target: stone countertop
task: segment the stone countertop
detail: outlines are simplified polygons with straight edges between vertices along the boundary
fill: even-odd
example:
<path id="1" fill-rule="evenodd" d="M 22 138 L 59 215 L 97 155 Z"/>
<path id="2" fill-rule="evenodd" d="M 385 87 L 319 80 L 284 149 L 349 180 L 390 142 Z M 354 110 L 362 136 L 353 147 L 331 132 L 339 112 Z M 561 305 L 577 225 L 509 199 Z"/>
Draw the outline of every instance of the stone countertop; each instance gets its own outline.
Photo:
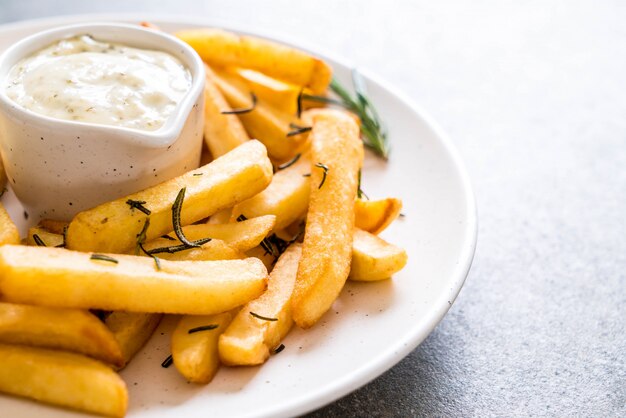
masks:
<path id="1" fill-rule="evenodd" d="M 310 417 L 345 416 L 379 417 L 434 416 L 626 416 L 626 24 L 626 3 L 615 1 L 442 1 L 315 1 L 294 3 L 286 0 L 258 2 L 111 0 L 96 3 L 74 0 L 1 0 L 0 23 L 61 14 L 130 11 L 163 12 L 207 17 L 294 36 L 341 55 L 389 80 L 428 110 L 448 133 L 464 158 L 476 191 L 480 221 L 478 245 L 473 267 L 460 296 L 439 326 L 414 352 L 385 374 L 359 390 L 315 412 Z"/>

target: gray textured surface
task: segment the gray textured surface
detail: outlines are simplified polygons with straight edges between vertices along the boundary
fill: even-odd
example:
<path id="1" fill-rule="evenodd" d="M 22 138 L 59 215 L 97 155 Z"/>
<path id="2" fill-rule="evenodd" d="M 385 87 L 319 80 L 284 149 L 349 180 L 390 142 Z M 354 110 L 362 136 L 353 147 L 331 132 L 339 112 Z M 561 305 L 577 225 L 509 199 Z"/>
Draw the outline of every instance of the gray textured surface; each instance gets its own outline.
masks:
<path id="1" fill-rule="evenodd" d="M 480 1 L 405 1 L 397 3 L 316 1 L 295 5 L 287 1 L 254 2 L 128 1 L 110 0 L 105 2 L 0 0 L 0 22 L 63 14 L 99 11 L 156 11 L 207 16 L 293 35 L 342 55 L 392 81 L 425 107 L 452 137 L 468 167 L 478 198 L 480 221 L 478 249 L 469 280 L 446 318 L 419 348 L 390 371 L 358 391 L 310 416 L 443 416 L 626 416 L 626 127 L 626 3 L 617 1 L 544 2 Z"/>

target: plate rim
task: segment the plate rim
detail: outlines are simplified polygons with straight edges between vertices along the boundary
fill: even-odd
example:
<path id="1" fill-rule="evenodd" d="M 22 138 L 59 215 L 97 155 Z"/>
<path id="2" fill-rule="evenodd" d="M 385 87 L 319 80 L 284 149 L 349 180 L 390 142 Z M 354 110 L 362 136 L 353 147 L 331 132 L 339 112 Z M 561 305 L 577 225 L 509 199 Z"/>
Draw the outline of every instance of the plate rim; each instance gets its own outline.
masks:
<path id="1" fill-rule="evenodd" d="M 475 254 L 478 236 L 478 215 L 476 199 L 469 175 L 458 150 L 446 133 L 428 112 L 405 93 L 371 70 L 359 68 L 359 72 L 396 98 L 427 126 L 437 138 L 451 162 L 459 179 L 465 202 L 465 212 L 468 216 L 465 223 L 464 237 L 457 265 L 451 274 L 453 286 L 441 294 L 434 304 L 436 309 L 432 309 L 415 324 L 413 332 L 407 333 L 403 339 L 394 342 L 386 351 L 378 353 L 375 360 L 368 362 L 351 373 L 301 397 L 282 403 L 255 416 L 287 417 L 306 413 L 327 405 L 366 385 L 393 367 L 419 346 L 439 324 L 456 300 L 468 276 Z M 62 25 L 87 21 L 118 21 L 122 20 L 157 21 L 173 24 L 183 24 L 211 26 L 262 37 L 306 50 L 322 57 L 328 58 L 347 68 L 355 68 L 350 60 L 284 32 L 255 28 L 244 28 L 241 23 L 208 17 L 198 17 L 182 14 L 146 13 L 131 12 L 127 13 L 81 13 L 31 19 L 0 24 L 0 35 L 11 32 L 50 25 Z"/>

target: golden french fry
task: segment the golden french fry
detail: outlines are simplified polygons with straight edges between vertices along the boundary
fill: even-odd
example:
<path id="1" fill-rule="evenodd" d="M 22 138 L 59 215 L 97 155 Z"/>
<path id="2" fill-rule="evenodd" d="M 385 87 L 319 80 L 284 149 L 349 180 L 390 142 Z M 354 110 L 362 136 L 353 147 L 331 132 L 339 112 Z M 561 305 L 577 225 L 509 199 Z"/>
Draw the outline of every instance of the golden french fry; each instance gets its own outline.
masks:
<path id="1" fill-rule="evenodd" d="M 0 247 L 0 300 L 44 306 L 164 313 L 213 314 L 234 308 L 260 295 L 266 288 L 267 270 L 258 259 L 212 261 L 172 261 L 162 260 L 158 271 L 152 258 L 123 255 L 100 255 L 76 252 L 58 248 L 5 245 Z"/>
<path id="2" fill-rule="evenodd" d="M 71 222 L 66 235 L 67 248 L 78 250 L 117 253 L 125 252 L 135 247 L 138 237 L 146 222 L 147 215 L 137 209 L 132 208 L 127 202 L 132 201 L 144 202 L 143 206 L 150 211 L 150 225 L 145 233 L 148 240 L 154 239 L 173 230 L 172 219 L 172 205 L 183 186 L 187 188 L 181 215 L 181 225 L 187 225 L 205 218 L 222 209 L 229 207 L 254 195 L 264 189 L 270 183 L 272 176 L 272 165 L 267 156 L 265 147 L 257 141 L 249 141 L 207 165 L 132 195 L 106 203 L 78 214 Z"/>
<path id="3" fill-rule="evenodd" d="M 209 224 L 220 224 L 229 223 L 231 218 L 232 208 L 227 208 L 212 215 L 207 222 Z"/>
<path id="4" fill-rule="evenodd" d="M 304 126 L 302 121 L 295 116 L 281 111 L 258 99 L 254 110 L 238 115 L 249 135 L 259 140 L 267 147 L 268 153 L 274 160 L 283 161 L 292 158 L 307 140 L 308 132 L 287 136 L 294 130 L 294 126 Z M 215 82 L 232 108 L 243 109 L 253 108 L 252 99 L 249 90 L 244 81 L 235 75 L 221 71 L 215 70 Z"/>
<path id="5" fill-rule="evenodd" d="M 219 338 L 219 354 L 223 363 L 229 365 L 255 365 L 264 363 L 270 355 L 271 350 L 275 349 L 290 330 L 293 324 L 291 313 L 291 298 L 301 253 L 301 244 L 291 244 L 279 258 L 271 273 L 267 291 L 258 298 L 244 305 L 226 330 Z M 264 320 L 251 315 L 251 311 L 266 318 L 277 319 L 274 321 Z"/>
<path id="6" fill-rule="evenodd" d="M 109 314 L 105 319 L 104 323 L 110 330 L 117 342 L 122 352 L 123 361 L 119 368 L 124 367 L 140 349 L 141 349 L 151 336 L 162 318 L 162 314 L 144 313 L 116 311 Z"/>
<path id="7" fill-rule="evenodd" d="M 123 362 L 122 352 L 113 335 L 105 325 L 95 316 L 87 311 L 76 309 L 51 308 L 0 302 L 0 343 L 21 344 L 77 352 L 103 361 L 116 366 L 121 366 Z"/>
<path id="8" fill-rule="evenodd" d="M 197 240 L 205 238 L 211 238 L 223 241 L 236 250 L 244 252 L 258 245 L 272 230 L 275 224 L 275 216 L 271 215 L 266 215 L 237 222 L 218 224 L 199 224 L 189 225 L 182 228 L 185 235 L 189 240 Z M 178 240 L 166 240 L 166 238 L 162 238 L 148 243 L 143 247 L 149 250 L 154 248 L 180 244 Z M 174 234 L 167 235 L 172 238 L 177 238 Z"/>
<path id="9" fill-rule="evenodd" d="M 356 281 L 374 281 L 387 279 L 400 270 L 406 265 L 408 258 L 406 251 L 401 248 L 389 243 L 377 236 L 365 231 L 356 228 L 354 233 L 352 261 L 349 279 Z"/>
<path id="10" fill-rule="evenodd" d="M 232 313 L 225 312 L 220 314 L 199 316 L 186 315 L 181 318 L 172 335 L 171 342 L 172 359 L 177 370 L 190 382 L 205 384 L 210 383 L 220 366 L 220 359 L 218 353 L 218 339 L 221 333 L 226 329 L 232 318 Z"/>
<path id="11" fill-rule="evenodd" d="M 63 245 L 64 241 L 63 235 L 50 232 L 38 226 L 34 226 L 29 229 L 28 234 L 26 240 L 27 245 L 35 246 L 40 244 L 36 242 L 35 236 L 37 236 L 40 241 L 45 246 L 51 247 L 55 247 Z"/>
<path id="12" fill-rule="evenodd" d="M 367 200 L 357 199 L 355 203 L 355 226 L 358 228 L 376 235 L 380 233 L 398 217 L 402 208 L 402 200 L 394 198 L 388 198 L 380 200 Z"/>
<path id="13" fill-rule="evenodd" d="M 257 95 L 258 98 L 283 112 L 290 114 L 297 114 L 298 98 L 301 92 L 303 91 L 301 87 L 293 84 L 284 82 L 268 76 L 260 72 L 246 68 L 234 67 L 226 70 L 237 75 L 245 82 L 251 92 Z M 313 93 L 307 89 L 303 92 L 311 94 Z"/>
<path id="14" fill-rule="evenodd" d="M 43 229 L 51 233 L 62 235 L 64 234 L 65 229 L 69 226 L 68 222 L 49 219 L 43 219 L 38 223 L 38 227 Z"/>
<path id="15" fill-rule="evenodd" d="M 311 142 L 312 148 L 311 187 L 309 207 L 302 253 L 292 300 L 293 306 L 293 319 L 300 328 L 310 328 L 327 311 L 338 296 L 349 274 L 352 251 L 352 244 L 354 224 L 354 206 L 358 185 L 358 173 L 363 160 L 363 144 L 359 137 L 359 130 L 352 118 L 339 111 L 333 110 L 324 110 L 314 116 Z"/>
<path id="16" fill-rule="evenodd" d="M 205 29 L 190 29 L 178 32 L 176 36 L 189 44 L 200 56 L 206 62 L 224 67 L 233 66 L 248 68 L 256 70 L 275 78 L 301 86 L 310 88 L 316 94 L 322 93 L 327 89 L 332 77 L 332 69 L 322 60 L 302 51 L 264 39 L 250 36 L 241 36 L 219 29 L 207 28 Z"/>
<path id="17" fill-rule="evenodd" d="M 274 256 L 261 246 L 257 246 L 245 252 L 248 257 L 253 257 L 259 259 L 264 265 L 269 272 L 273 268 L 274 262 L 277 260 Z"/>
<path id="18" fill-rule="evenodd" d="M 125 383 L 112 369 L 97 361 L 77 354 L 38 348 L 0 344 L 0 356 L 2 363 L 0 370 L 0 392 L 33 399 L 38 401 L 103 415 L 115 417 L 124 417 L 127 408 L 128 396 Z"/>
<path id="19" fill-rule="evenodd" d="M 220 157 L 238 146 L 246 142 L 250 139 L 237 115 L 221 113 L 232 110 L 215 83 L 212 69 L 207 64 L 206 69 L 205 100 L 205 113 L 204 138 L 213 158 Z"/>
<path id="20" fill-rule="evenodd" d="M 265 215 L 276 215 L 276 223 L 273 229 L 282 229 L 303 217 L 307 210 L 309 202 L 310 186 L 310 178 L 305 176 L 311 173 L 311 163 L 307 156 L 302 155 L 296 162 L 288 167 L 278 171 L 274 175 L 272 181 L 266 189 L 249 199 L 238 204 L 233 207 L 231 220 L 235 219 L 242 214 L 249 218 Z"/>
<path id="21" fill-rule="evenodd" d="M 0 245 L 9 244 L 19 244 L 20 242 L 19 232 L 16 226 L 11 219 L 3 206 L 0 202 Z"/>

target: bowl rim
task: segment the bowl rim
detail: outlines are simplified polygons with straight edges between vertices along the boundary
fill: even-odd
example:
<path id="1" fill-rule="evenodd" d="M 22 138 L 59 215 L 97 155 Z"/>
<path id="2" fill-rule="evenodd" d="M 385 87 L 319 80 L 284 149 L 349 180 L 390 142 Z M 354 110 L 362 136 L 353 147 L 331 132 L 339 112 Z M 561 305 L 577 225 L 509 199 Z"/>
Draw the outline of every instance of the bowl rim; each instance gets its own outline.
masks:
<path id="1" fill-rule="evenodd" d="M 170 145 L 176 140 L 183 128 L 188 117 L 198 98 L 204 92 L 205 76 L 204 63 L 197 53 L 187 44 L 174 36 L 167 33 L 133 24 L 102 21 L 96 21 L 88 23 L 69 24 L 41 31 L 28 36 L 10 46 L 0 54 L 0 106 L 0 110 L 18 119 L 23 119 L 34 125 L 50 125 L 50 128 L 61 129 L 87 129 L 94 134 L 116 134 L 115 137 L 132 141 L 138 145 L 153 148 L 159 148 Z M 192 80 L 189 89 L 172 113 L 161 127 L 153 131 L 119 126 L 61 119 L 35 112 L 26 108 L 9 98 L 3 85 L 10 71 L 16 63 L 48 44 L 77 35 L 97 32 L 96 38 L 109 38 L 103 33 L 109 30 L 113 33 L 128 32 L 128 41 L 119 42 L 129 46 L 141 48 L 139 45 L 146 36 L 156 38 L 164 47 L 152 49 L 168 53 L 181 61 L 190 72 Z"/>

